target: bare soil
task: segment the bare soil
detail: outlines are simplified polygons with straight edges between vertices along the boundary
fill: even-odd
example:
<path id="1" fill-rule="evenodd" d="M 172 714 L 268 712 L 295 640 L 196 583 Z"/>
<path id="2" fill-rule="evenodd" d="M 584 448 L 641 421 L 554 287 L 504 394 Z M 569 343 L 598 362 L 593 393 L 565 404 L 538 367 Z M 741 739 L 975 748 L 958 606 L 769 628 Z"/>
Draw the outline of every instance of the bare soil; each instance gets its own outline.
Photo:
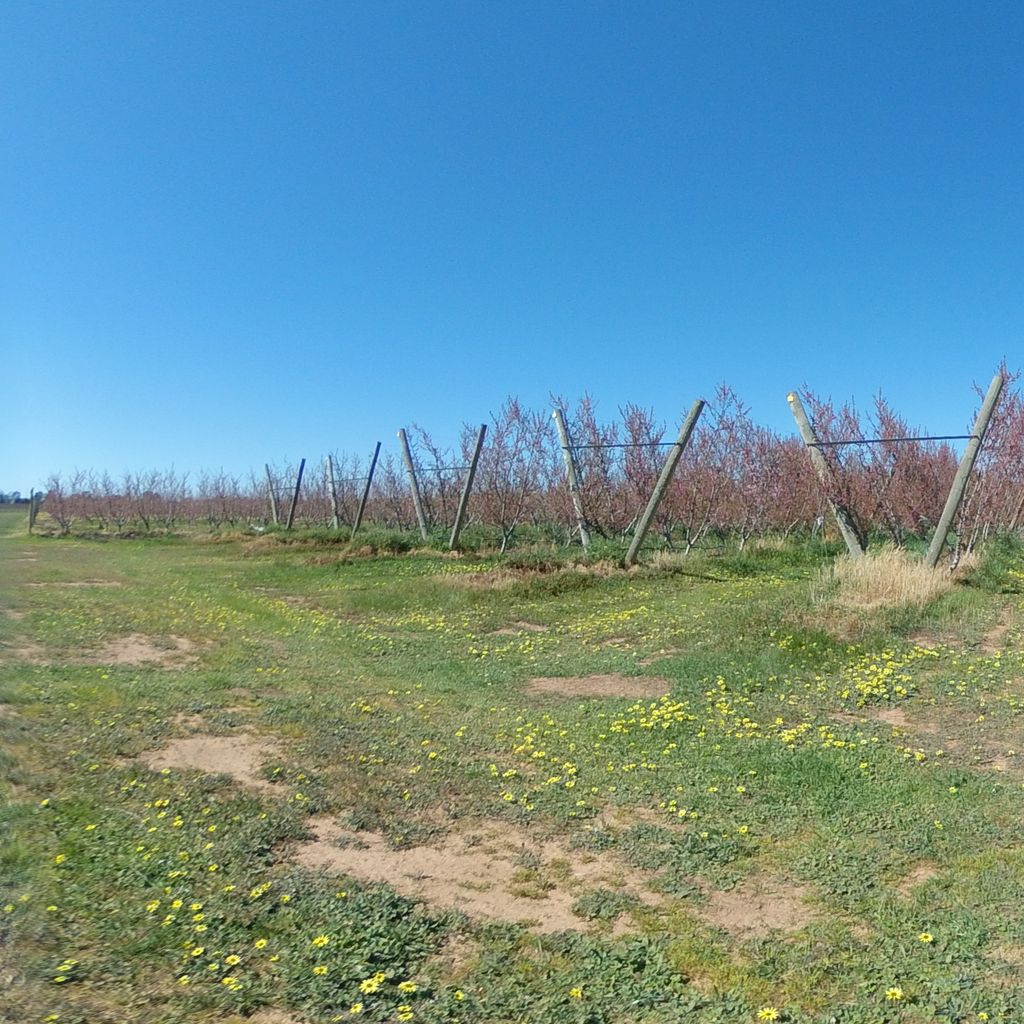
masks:
<path id="1" fill-rule="evenodd" d="M 31 582 L 24 585 L 35 588 L 47 588 L 51 587 L 75 589 L 80 588 L 103 587 L 120 587 L 124 585 L 121 581 L 107 580 L 97 580 L 70 581 Z"/>
<path id="2" fill-rule="evenodd" d="M 746 880 L 730 891 L 713 891 L 708 894 L 708 903 L 698 910 L 699 915 L 710 924 L 723 929 L 742 939 L 766 937 L 774 932 L 791 932 L 799 930 L 812 922 L 816 915 L 806 901 L 810 890 L 796 884 L 764 876 L 756 876 Z"/>
<path id="3" fill-rule="evenodd" d="M 598 674 L 582 677 L 542 677 L 530 679 L 526 688 L 527 694 L 593 698 L 610 697 L 633 697 L 650 698 L 664 696 L 670 692 L 671 685 L 668 680 L 656 677 L 629 677 L 618 674 Z"/>
<path id="4" fill-rule="evenodd" d="M 895 887 L 896 891 L 904 897 L 911 895 L 914 890 L 937 876 L 939 872 L 937 866 L 929 862 L 922 862 L 913 868 Z"/>
<path id="5" fill-rule="evenodd" d="M 493 631 L 491 635 L 496 636 L 518 636 L 525 632 L 540 633 L 544 633 L 550 631 L 550 626 L 542 624 L 534 623 L 523 620 L 512 623 L 509 627 L 503 627 Z"/>
<path id="6" fill-rule="evenodd" d="M 277 746 L 272 740 L 251 735 L 219 736 L 195 735 L 171 740 L 162 749 L 142 753 L 138 758 L 151 769 L 159 771 L 164 769 L 193 770 L 214 774 L 227 774 L 244 787 L 263 792 L 277 792 L 273 784 L 258 774 L 260 767 L 279 752 Z"/>
<path id="7" fill-rule="evenodd" d="M 389 884 L 400 893 L 439 908 L 458 908 L 472 917 L 520 923 L 539 933 L 586 929 L 588 923 L 573 913 L 572 907 L 584 889 L 602 887 L 624 890 L 651 906 L 661 905 L 661 898 L 636 881 L 637 872 L 606 852 L 598 855 L 566 849 L 552 840 L 538 844 L 503 821 L 477 822 L 471 830 L 449 834 L 436 845 L 394 849 L 380 833 L 348 831 L 325 817 L 309 822 L 316 838 L 299 845 L 293 856 L 304 867 Z M 533 870 L 523 871 L 527 863 Z"/>
<path id="8" fill-rule="evenodd" d="M 197 645 L 186 637 L 171 636 L 166 639 L 166 646 L 159 645 L 153 638 L 140 634 L 131 634 L 110 641 L 91 654 L 87 660 L 90 663 L 116 665 L 142 665 L 147 664 L 168 667 L 177 667 L 194 662 L 197 658 Z"/>

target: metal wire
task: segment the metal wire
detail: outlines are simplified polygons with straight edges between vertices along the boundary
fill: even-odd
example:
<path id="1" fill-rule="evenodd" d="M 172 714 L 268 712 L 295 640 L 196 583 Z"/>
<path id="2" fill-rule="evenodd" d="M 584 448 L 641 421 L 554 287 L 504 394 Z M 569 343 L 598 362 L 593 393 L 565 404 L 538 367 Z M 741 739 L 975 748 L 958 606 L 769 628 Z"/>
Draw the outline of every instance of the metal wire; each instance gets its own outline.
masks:
<path id="1" fill-rule="evenodd" d="M 563 450 L 602 449 L 625 448 L 652 447 L 673 446 L 677 442 L 652 442 L 626 443 L 592 444 L 572 445 L 567 448 L 565 446 L 561 446 Z"/>
<path id="2" fill-rule="evenodd" d="M 952 435 L 909 437 L 858 439 L 831 441 L 807 442 L 806 447 L 835 447 L 849 445 L 898 443 L 912 442 L 977 439 L 979 435 Z"/>

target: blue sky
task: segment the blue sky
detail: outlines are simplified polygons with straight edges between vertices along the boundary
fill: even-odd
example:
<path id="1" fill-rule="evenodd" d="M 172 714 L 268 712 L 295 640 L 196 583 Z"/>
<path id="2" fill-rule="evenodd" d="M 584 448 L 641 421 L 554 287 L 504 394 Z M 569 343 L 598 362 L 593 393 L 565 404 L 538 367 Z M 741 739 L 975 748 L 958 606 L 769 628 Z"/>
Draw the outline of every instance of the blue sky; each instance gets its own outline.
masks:
<path id="1" fill-rule="evenodd" d="M 0 341 L 7 370 L 0 489 L 26 489 L 56 469 L 247 468 L 341 449 L 363 453 L 415 420 L 446 441 L 515 394 L 534 407 L 588 390 L 607 414 L 635 401 L 675 425 L 694 398 L 728 381 L 764 423 L 792 431 L 784 394 L 797 384 L 865 405 L 880 388 L 911 421 L 934 431 L 962 432 L 976 404 L 971 381 L 987 382 L 1002 357 L 1019 367 L 1024 307 L 1024 6 L 1016 3 L 554 3 L 31 2 L 8 0 L 0 29 Z"/>

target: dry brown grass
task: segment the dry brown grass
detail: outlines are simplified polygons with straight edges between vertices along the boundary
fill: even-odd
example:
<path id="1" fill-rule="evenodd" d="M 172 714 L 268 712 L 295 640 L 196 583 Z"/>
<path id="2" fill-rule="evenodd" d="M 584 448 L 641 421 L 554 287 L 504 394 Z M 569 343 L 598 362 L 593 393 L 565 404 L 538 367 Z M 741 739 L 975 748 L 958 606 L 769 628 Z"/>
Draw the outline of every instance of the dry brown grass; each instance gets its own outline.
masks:
<path id="1" fill-rule="evenodd" d="M 861 559 L 840 558 L 823 575 L 823 582 L 829 591 L 834 589 L 834 600 L 842 606 L 861 609 L 906 605 L 922 608 L 951 590 L 958 580 L 973 564 L 975 556 L 963 556 L 955 570 L 941 566 L 933 570 L 927 568 L 917 556 L 889 546 L 866 553 Z"/>

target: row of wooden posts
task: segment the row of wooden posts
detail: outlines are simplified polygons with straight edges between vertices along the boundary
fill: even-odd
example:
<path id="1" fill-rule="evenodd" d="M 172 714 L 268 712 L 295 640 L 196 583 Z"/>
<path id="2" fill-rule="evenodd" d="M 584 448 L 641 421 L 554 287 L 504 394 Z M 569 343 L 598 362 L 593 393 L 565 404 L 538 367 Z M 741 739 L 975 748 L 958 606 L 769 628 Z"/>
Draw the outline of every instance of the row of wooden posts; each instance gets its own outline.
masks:
<path id="1" fill-rule="evenodd" d="M 821 449 L 828 446 L 930 440 L 935 438 L 903 438 L 857 439 L 835 442 L 820 442 L 795 391 L 786 397 L 816 474 L 829 497 L 828 503 L 852 559 L 859 559 L 866 551 L 866 540 L 850 509 L 832 495 L 839 494 L 831 468 Z M 958 435 L 968 441 L 924 563 L 932 569 L 936 566 L 961 503 L 987 429 L 1003 388 L 1003 376 L 994 376 L 970 435 Z M 648 502 L 634 529 L 632 540 L 621 564 L 627 568 L 633 565 L 706 404 L 699 398 L 692 406 L 668 454 Z M 583 548 L 590 549 L 591 537 L 582 497 L 580 476 L 569 432 L 561 409 L 555 409 L 552 414 L 563 455 L 567 482 Z M 471 459 L 467 467 L 443 467 L 464 470 L 466 474 L 449 540 L 449 550 L 457 549 L 487 429 L 485 424 L 480 425 Z M 428 540 L 429 526 L 406 430 L 400 429 L 398 436 L 421 537 Z M 361 525 L 381 447 L 378 441 L 365 480 L 358 478 L 364 485 L 352 529 L 353 537 Z M 325 458 L 334 529 L 341 528 L 333 457 Z M 293 527 L 306 459 L 300 461 L 284 528 Z M 269 465 L 265 467 L 273 524 L 281 524 L 278 494 Z"/>

